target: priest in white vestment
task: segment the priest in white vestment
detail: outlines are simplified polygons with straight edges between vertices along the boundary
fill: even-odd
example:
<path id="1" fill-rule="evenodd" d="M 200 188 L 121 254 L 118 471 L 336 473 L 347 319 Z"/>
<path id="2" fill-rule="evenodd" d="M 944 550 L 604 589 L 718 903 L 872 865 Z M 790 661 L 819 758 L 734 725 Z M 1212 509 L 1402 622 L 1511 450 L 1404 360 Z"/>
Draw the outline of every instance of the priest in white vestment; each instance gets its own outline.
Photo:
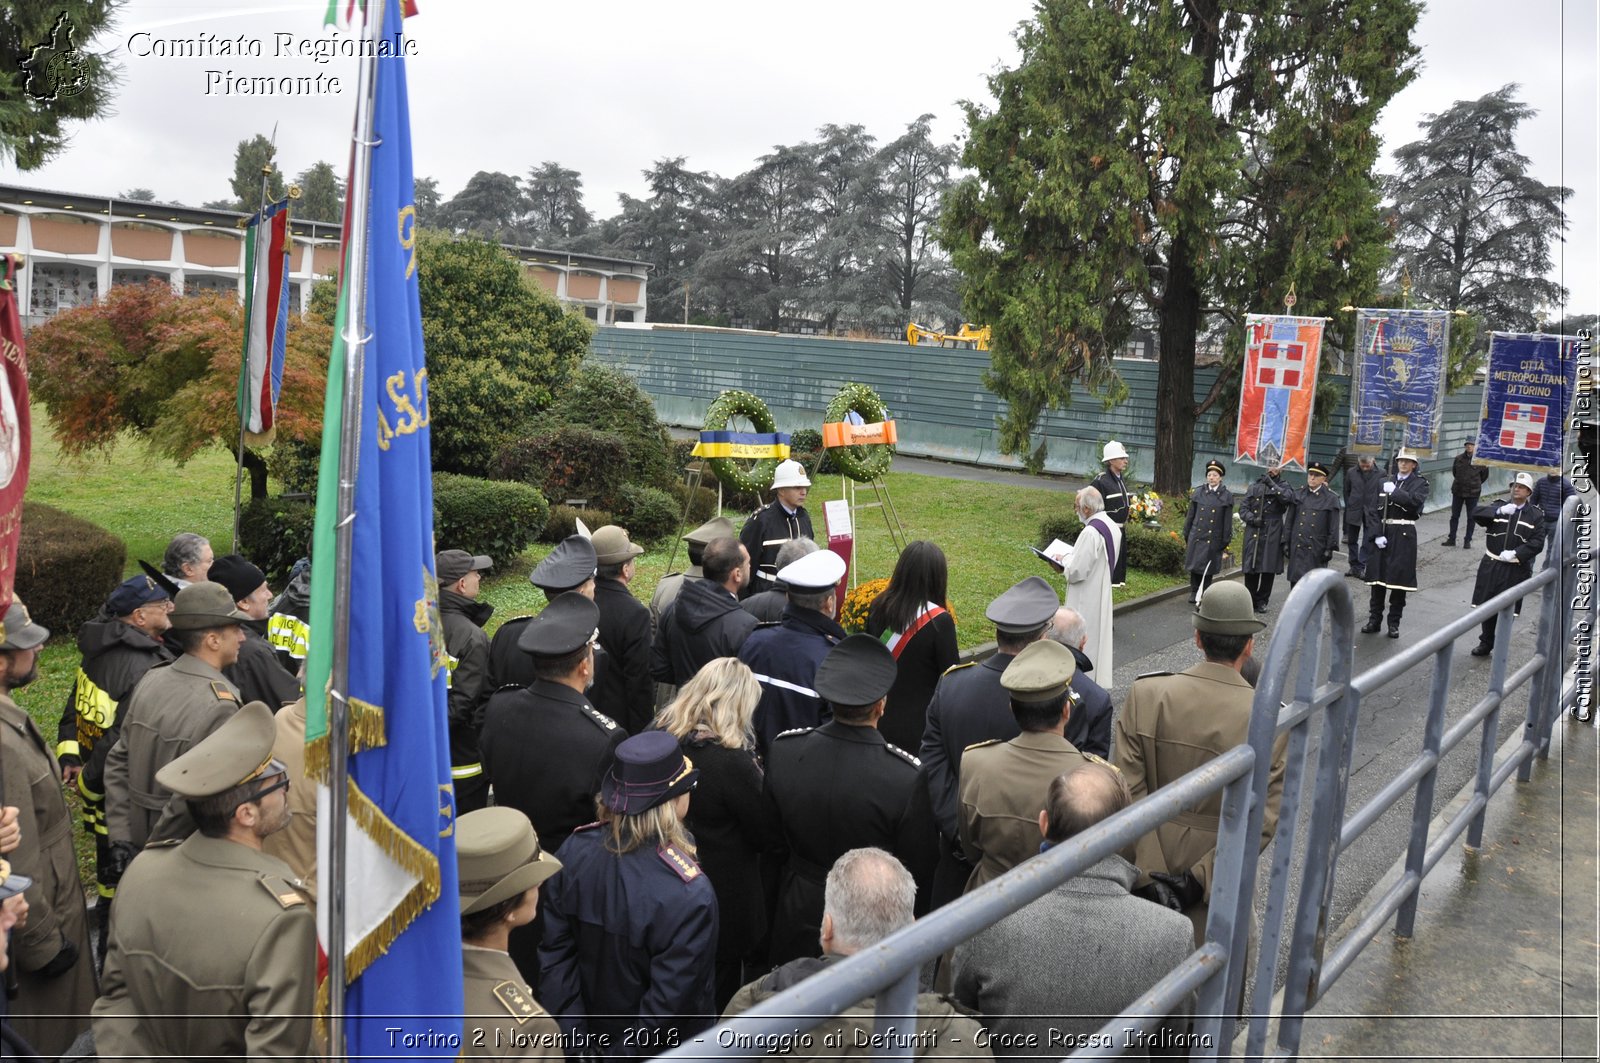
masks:
<path id="1" fill-rule="evenodd" d="M 1103 498 L 1097 489 L 1087 486 L 1076 493 L 1076 511 L 1086 527 L 1078 536 L 1064 569 L 1067 586 L 1064 605 L 1078 612 L 1084 619 L 1089 639 L 1084 650 L 1094 665 L 1093 679 L 1106 690 L 1113 689 L 1112 575 L 1116 558 L 1123 549 L 1123 530 L 1105 514 Z"/>

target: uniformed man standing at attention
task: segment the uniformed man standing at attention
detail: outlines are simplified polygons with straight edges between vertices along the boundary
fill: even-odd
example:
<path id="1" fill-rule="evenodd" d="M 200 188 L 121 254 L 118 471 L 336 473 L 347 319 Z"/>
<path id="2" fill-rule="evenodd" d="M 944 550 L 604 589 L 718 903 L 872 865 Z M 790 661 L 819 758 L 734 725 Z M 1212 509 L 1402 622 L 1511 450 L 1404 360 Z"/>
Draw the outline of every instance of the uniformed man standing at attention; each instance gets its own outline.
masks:
<path id="1" fill-rule="evenodd" d="M 1400 622 L 1409 592 L 1417 589 L 1417 554 L 1418 540 L 1416 525 L 1430 492 L 1428 480 L 1418 472 L 1419 456 L 1409 449 L 1401 449 L 1396 456 L 1397 474 L 1381 483 L 1379 504 L 1379 524 L 1370 545 L 1377 549 L 1369 551 L 1365 578 L 1371 588 L 1368 623 L 1360 630 L 1367 634 L 1379 632 L 1382 620 L 1386 592 L 1389 600 L 1387 636 L 1398 639 Z"/>
<path id="2" fill-rule="evenodd" d="M 467 813 L 456 821 L 463 953 L 464 1001 L 462 1056 L 476 1058 L 538 1058 L 562 1061 L 564 1048 L 559 1026 L 541 1005 L 507 952 L 510 932 L 531 923 L 537 915 L 540 885 L 561 870 L 562 864 L 540 845 L 538 836 L 526 816 L 512 808 L 489 807 Z"/>
<path id="3" fill-rule="evenodd" d="M 1341 509 L 1338 498 L 1328 486 L 1329 468 L 1321 462 L 1310 462 L 1307 467 L 1307 487 L 1296 491 L 1293 523 L 1290 529 L 1289 546 L 1288 579 L 1291 587 L 1309 572 L 1328 565 L 1339 546 Z"/>
<path id="4" fill-rule="evenodd" d="M 300 681 L 283 667 L 266 635 L 272 595 L 263 571 L 238 553 L 216 558 L 209 571 L 208 579 L 227 588 L 235 606 L 246 618 L 241 627 L 245 637 L 235 662 L 224 669 L 224 673 L 234 684 L 243 702 L 261 701 L 274 711 L 298 699 L 301 693 Z"/>
<path id="5" fill-rule="evenodd" d="M 592 600 L 572 591 L 557 597 L 547 608 L 524 626 L 517 645 L 531 657 L 534 680 L 525 688 L 504 687 L 489 697 L 479 747 L 496 803 L 519 810 L 529 818 L 546 847 L 555 851 L 577 827 L 593 821 L 599 783 L 611 766 L 616 747 L 627 737 L 624 729 L 590 703 L 584 693 L 592 674 L 599 612 Z M 513 932 L 509 951 L 530 984 L 537 984 L 538 922 Z"/>
<path id="6" fill-rule="evenodd" d="M 234 662 L 243 643 L 245 614 L 237 609 L 228 589 L 217 583 L 200 581 L 178 591 L 171 614 L 168 638 L 183 648 L 183 655 L 171 663 L 152 668 L 137 685 L 118 714 L 105 767 L 107 826 L 111 856 L 106 872 L 113 886 L 134 856 L 157 835 L 158 823 L 170 831 L 164 837 L 181 839 L 193 828 L 183 813 L 183 800 L 171 800 L 172 817 L 163 817 L 172 795 L 156 776 L 161 769 L 225 723 L 239 709 L 239 691 L 221 671 Z"/>
<path id="7" fill-rule="evenodd" d="M 814 676 L 817 690 L 832 709 L 832 720 L 817 727 L 796 729 L 779 735 L 772 743 L 765 780 L 767 793 L 777 810 L 788 848 L 773 927 L 772 962 L 780 964 L 799 957 L 818 955 L 826 878 L 835 861 L 849 850 L 873 846 L 893 853 L 926 889 L 935 860 L 933 824 L 920 783 L 918 758 L 888 743 L 876 729 L 898 669 L 892 654 L 878 639 L 857 633 L 832 648 Z"/>
<path id="8" fill-rule="evenodd" d="M 547 601 L 553 602 L 561 594 L 573 592 L 594 600 L 597 563 L 594 547 L 586 535 L 574 534 L 561 541 L 529 574 L 529 582 L 545 594 Z M 490 690 L 497 690 L 508 685 L 525 687 L 536 679 L 528 655 L 518 645 L 523 629 L 534 616 L 529 615 L 506 619 L 491 639 L 489 654 Z"/>
<path id="9" fill-rule="evenodd" d="M 1069 684 L 1075 672 L 1075 658 L 1067 647 L 1047 637 L 1026 647 L 1010 663 L 1000 677 L 1020 733 L 1008 742 L 992 739 L 969 746 L 962 756 L 960 771 L 960 839 L 967 861 L 976 867 L 966 886 L 967 893 L 1009 870 L 1039 852 L 1038 814 L 1043 811 L 1052 780 L 1088 763 L 1105 763 L 1100 758 L 1080 751 L 1063 736 L 1069 719 L 1079 703 Z"/>
<path id="10" fill-rule="evenodd" d="M 1520 472 L 1513 477 L 1509 501 L 1489 503 L 1478 507 L 1471 513 L 1472 521 L 1485 527 L 1485 554 L 1480 560 L 1471 603 L 1478 606 L 1533 576 L 1535 559 L 1545 546 L 1545 516 L 1538 506 L 1529 504 L 1534 484 L 1530 473 Z M 1499 616 L 1491 616 L 1482 623 L 1479 644 L 1470 652 L 1473 657 L 1484 657 L 1492 653 Z M 1522 602 L 1518 601 L 1514 611 L 1520 615 Z"/>
<path id="11" fill-rule="evenodd" d="M 780 578 L 790 588 L 781 624 L 761 624 L 742 642 L 737 655 L 751 669 L 763 689 L 754 720 L 757 748 L 765 756 L 776 734 L 788 730 L 819 725 L 826 717 L 826 706 L 813 681 L 820 663 L 847 634 L 836 621 L 836 588 L 847 572 L 844 560 L 825 548 L 807 555 L 780 570 Z"/>
<path id="12" fill-rule="evenodd" d="M 941 839 L 940 852 L 932 893 L 933 908 L 958 898 L 974 870 L 962 851 L 959 839 L 958 781 L 964 750 L 973 744 L 992 739 L 1007 741 L 1021 733 L 1011 709 L 1009 692 L 1000 685 L 1003 673 L 1018 653 L 1044 636 L 1061 603 L 1052 587 L 1041 577 L 1031 576 L 1008 589 L 989 604 L 985 616 L 996 626 L 996 652 L 983 661 L 954 665 L 941 677 L 929 704 L 919 756 L 924 766 L 928 795 Z"/>
<path id="13" fill-rule="evenodd" d="M 1111 440 L 1103 447 L 1102 460 L 1105 469 L 1090 482 L 1089 486 L 1097 490 L 1102 497 L 1105 515 L 1125 532 L 1129 514 L 1129 491 L 1123 477 L 1130 464 L 1130 458 L 1125 448 L 1119 441 Z M 1120 587 L 1126 583 L 1126 550 L 1117 550 L 1111 574 L 1111 586 Z"/>
<path id="14" fill-rule="evenodd" d="M 121 881 L 113 914 L 101 996 L 93 1008 L 95 1048 L 104 1059 L 296 1058 L 311 1053 L 317 954 L 315 919 L 287 864 L 262 852 L 262 840 L 289 824 L 288 777 L 271 755 L 275 731 L 272 715 L 265 705 L 254 701 L 159 772 L 158 782 L 185 801 L 198 830 L 181 842 L 154 843 L 131 864 Z"/>
<path id="15" fill-rule="evenodd" d="M 1223 555 L 1233 537 L 1233 495 L 1222 481 L 1227 469 L 1220 461 L 1212 460 L 1206 464 L 1206 482 L 1194 490 L 1186 511 L 1183 533 L 1186 543 L 1185 566 L 1190 575 L 1190 602 L 1196 604 L 1222 568 Z"/>
<path id="16" fill-rule="evenodd" d="M 753 576 L 743 596 L 773 589 L 777 577 L 776 554 L 785 542 L 798 538 L 814 539 L 812 521 L 804 505 L 811 483 L 800 463 L 792 459 L 780 462 L 776 467 L 772 488 L 775 499 L 753 513 L 741 530 L 739 538 L 751 556 Z"/>
<path id="17" fill-rule="evenodd" d="M 1239 672 L 1253 651 L 1253 636 L 1266 625 L 1255 617 L 1250 592 L 1237 582 L 1221 582 L 1207 590 L 1193 618 L 1195 642 L 1206 659 L 1179 673 L 1154 673 L 1140 677 L 1131 686 L 1115 725 L 1114 758 L 1136 801 L 1247 740 L 1255 691 Z M 1196 945 L 1202 943 L 1206 923 L 1221 810 L 1221 794 L 1214 794 L 1195 808 L 1185 810 L 1135 843 L 1136 863 L 1149 879 L 1134 892 L 1186 913 L 1194 924 Z M 1287 733 L 1275 743 L 1267 790 L 1261 841 L 1263 851 L 1275 832 L 1283 785 Z"/>

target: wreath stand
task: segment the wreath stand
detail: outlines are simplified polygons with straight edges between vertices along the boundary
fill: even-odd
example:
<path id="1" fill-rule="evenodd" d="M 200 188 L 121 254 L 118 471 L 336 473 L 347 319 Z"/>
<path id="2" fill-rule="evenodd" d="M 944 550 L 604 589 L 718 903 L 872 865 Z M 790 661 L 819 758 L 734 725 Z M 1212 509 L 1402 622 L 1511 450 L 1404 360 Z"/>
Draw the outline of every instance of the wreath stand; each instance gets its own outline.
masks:
<path id="1" fill-rule="evenodd" d="M 858 495 L 858 489 L 862 485 L 846 476 L 841 476 L 842 497 L 848 500 L 853 535 L 858 533 L 860 522 L 858 514 L 877 508 L 883 515 L 891 543 L 898 558 L 909 542 L 909 536 L 894 506 L 885 480 L 880 477 L 866 482 L 873 492 L 873 501 L 863 501 L 864 491 Z M 859 550 L 852 550 L 849 585 L 852 589 L 858 584 L 857 569 Z M 815 467 L 810 473 L 817 473 Z"/>

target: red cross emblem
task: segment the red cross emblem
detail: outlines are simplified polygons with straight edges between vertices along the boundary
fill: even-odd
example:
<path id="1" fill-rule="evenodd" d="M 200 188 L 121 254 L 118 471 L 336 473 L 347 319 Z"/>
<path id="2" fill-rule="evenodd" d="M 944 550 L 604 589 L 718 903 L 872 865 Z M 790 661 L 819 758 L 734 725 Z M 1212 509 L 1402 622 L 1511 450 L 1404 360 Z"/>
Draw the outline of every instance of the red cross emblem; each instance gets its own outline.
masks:
<path id="1" fill-rule="evenodd" d="M 1499 434 L 1499 442 L 1502 447 L 1525 450 L 1540 450 L 1542 447 L 1549 406 L 1523 403 L 1507 402 L 1504 408 Z"/>
<path id="2" fill-rule="evenodd" d="M 1258 387 L 1276 386 L 1294 389 L 1300 387 L 1306 351 L 1304 344 L 1268 341 L 1262 344 L 1256 367 L 1256 383 Z"/>

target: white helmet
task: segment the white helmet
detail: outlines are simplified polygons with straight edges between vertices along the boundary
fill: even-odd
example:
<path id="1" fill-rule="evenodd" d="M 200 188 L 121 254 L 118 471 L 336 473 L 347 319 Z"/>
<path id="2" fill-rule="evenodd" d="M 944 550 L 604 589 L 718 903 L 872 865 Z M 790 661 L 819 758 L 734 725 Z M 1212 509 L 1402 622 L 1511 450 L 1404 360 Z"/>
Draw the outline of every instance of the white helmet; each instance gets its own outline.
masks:
<path id="1" fill-rule="evenodd" d="M 1116 459 L 1127 459 L 1129 456 L 1123 445 L 1115 439 L 1104 445 L 1101 462 L 1106 462 Z"/>
<path id="2" fill-rule="evenodd" d="M 803 466 L 797 461 L 790 459 L 779 463 L 776 469 L 772 485 L 772 489 L 795 487 L 811 487 L 811 481 L 807 478 Z"/>
<path id="3" fill-rule="evenodd" d="M 1524 471 L 1522 472 L 1517 472 L 1512 479 L 1512 485 L 1520 485 L 1525 487 L 1531 492 L 1534 487 L 1534 480 L 1530 473 Z"/>
<path id="4" fill-rule="evenodd" d="M 1422 460 L 1421 455 L 1415 450 L 1408 448 L 1401 448 L 1395 456 L 1395 461 L 1408 460 L 1420 464 Z"/>

